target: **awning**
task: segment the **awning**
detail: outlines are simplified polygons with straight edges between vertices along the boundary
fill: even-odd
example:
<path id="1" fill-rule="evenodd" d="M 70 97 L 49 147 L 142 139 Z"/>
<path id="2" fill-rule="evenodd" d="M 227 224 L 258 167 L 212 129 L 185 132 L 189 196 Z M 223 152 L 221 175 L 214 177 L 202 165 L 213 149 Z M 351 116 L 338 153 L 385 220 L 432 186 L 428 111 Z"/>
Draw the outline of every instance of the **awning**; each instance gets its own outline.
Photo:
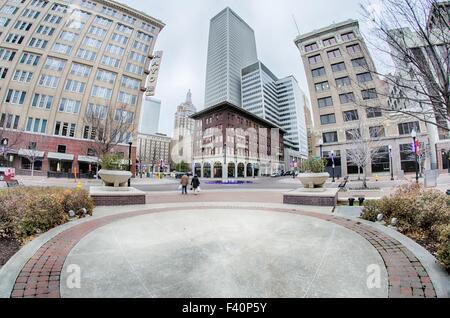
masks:
<path id="1" fill-rule="evenodd" d="M 32 157 L 39 158 L 43 158 L 44 156 L 44 151 L 33 150 L 29 149 L 20 149 L 18 153 L 20 155 L 18 156 Z"/>
<path id="2" fill-rule="evenodd" d="M 57 153 L 52 152 L 48 152 L 47 157 L 50 159 L 65 160 L 69 161 L 73 161 L 74 157 L 74 155 L 73 154 Z"/>
<path id="3" fill-rule="evenodd" d="M 78 157 L 78 161 L 81 162 L 93 163 L 97 163 L 99 161 L 98 157 L 88 156 L 83 156 L 79 155 Z"/>

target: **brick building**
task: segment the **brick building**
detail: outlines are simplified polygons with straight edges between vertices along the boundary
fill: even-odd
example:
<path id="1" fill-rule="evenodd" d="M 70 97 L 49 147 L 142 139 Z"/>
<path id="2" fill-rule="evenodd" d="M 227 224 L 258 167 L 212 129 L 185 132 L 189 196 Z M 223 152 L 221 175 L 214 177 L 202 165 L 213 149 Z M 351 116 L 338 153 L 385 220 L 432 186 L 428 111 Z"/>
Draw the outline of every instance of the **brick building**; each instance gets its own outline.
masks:
<path id="1" fill-rule="evenodd" d="M 147 78 L 157 37 L 164 26 L 162 22 L 142 12 L 112 0 L 77 0 L 73 1 L 38 0 L 34 1 L 4 1 L 0 3 L 0 137 L 10 139 L 9 147 L 1 147 L 1 164 L 13 166 L 18 174 L 29 174 L 31 164 L 29 158 L 31 152 L 39 156 L 34 164 L 37 173 L 55 176 L 66 176 L 76 171 L 85 174 L 98 159 L 93 151 L 93 142 L 100 136 L 101 127 L 86 123 L 86 117 L 92 114 L 102 119 L 112 113 L 115 121 L 125 121 L 130 127 L 118 137 L 119 145 L 113 150 L 122 153 L 128 159 L 128 141 L 135 141 L 140 114 L 143 94 L 148 88 Z M 136 160 L 136 151 L 133 146 L 132 161 Z"/>
<path id="2" fill-rule="evenodd" d="M 225 178 L 248 177 L 263 175 L 269 175 L 274 172 L 284 170 L 284 144 L 283 140 L 285 131 L 270 122 L 228 102 L 222 102 L 196 113 L 190 117 L 196 120 L 193 138 L 193 171 L 199 176 L 206 178 Z"/>

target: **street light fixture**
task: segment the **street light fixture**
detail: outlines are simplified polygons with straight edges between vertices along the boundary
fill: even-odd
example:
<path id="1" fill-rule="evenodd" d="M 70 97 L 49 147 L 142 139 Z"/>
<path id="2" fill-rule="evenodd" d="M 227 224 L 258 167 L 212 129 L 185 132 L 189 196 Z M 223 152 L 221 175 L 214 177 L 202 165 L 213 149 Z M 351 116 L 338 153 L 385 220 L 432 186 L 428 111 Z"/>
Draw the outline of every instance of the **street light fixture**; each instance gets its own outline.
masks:
<path id="1" fill-rule="evenodd" d="M 127 144 L 129 144 L 129 166 L 128 168 L 130 169 L 128 169 L 131 173 L 131 157 L 132 145 L 132 141 L 131 141 Z M 128 187 L 131 187 L 131 179 L 132 178 L 128 179 Z"/>
<path id="2" fill-rule="evenodd" d="M 330 153 L 331 154 L 332 166 L 332 182 L 335 182 L 335 167 L 334 152 L 332 149 Z"/>
<path id="3" fill-rule="evenodd" d="M 323 158 L 323 140 L 321 137 L 318 141 L 318 143 L 320 150 L 320 158 Z"/>
<path id="4" fill-rule="evenodd" d="M 393 173 L 392 152 L 392 145 L 390 145 L 388 146 L 389 150 L 390 165 L 391 181 L 393 181 L 394 180 Z"/>
<path id="5" fill-rule="evenodd" d="M 417 134 L 416 130 L 414 128 L 411 133 L 411 137 L 413 138 L 413 148 L 415 157 L 415 161 L 416 179 L 416 183 L 420 182 L 419 181 L 418 163 L 417 148 L 416 142 Z"/>

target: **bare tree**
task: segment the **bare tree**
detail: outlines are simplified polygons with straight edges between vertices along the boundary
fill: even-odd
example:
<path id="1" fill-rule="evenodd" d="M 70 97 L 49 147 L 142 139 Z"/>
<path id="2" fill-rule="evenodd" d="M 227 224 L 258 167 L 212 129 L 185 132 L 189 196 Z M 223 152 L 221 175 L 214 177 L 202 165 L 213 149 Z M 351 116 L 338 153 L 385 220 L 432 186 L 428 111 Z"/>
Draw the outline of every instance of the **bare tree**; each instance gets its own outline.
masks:
<path id="1" fill-rule="evenodd" d="M 382 109 L 390 112 L 408 115 L 426 123 L 436 126 L 443 132 L 450 133 L 450 70 L 449 66 L 450 46 L 450 26 L 449 11 L 450 5 L 449 1 L 427 0 L 367 0 L 361 6 L 363 15 L 374 33 L 365 40 L 377 54 L 378 64 L 385 72 L 379 71 L 370 63 L 363 65 L 369 71 L 386 82 L 388 88 L 377 90 L 377 95 L 386 99 L 390 103 L 383 103 L 378 106 Z"/>
<path id="2" fill-rule="evenodd" d="M 346 130 L 346 136 L 348 141 L 347 158 L 348 163 L 356 165 L 358 169 L 358 180 L 360 180 L 360 172 L 362 169 L 363 175 L 363 187 L 367 189 L 367 168 L 370 163 L 380 155 L 381 149 L 382 146 L 377 138 L 383 130 L 379 127 L 374 127 L 367 137 L 364 132 L 366 131 L 365 126 L 361 121 L 359 121 L 353 128 Z"/>
<path id="3" fill-rule="evenodd" d="M 112 151 L 117 144 L 126 143 L 132 136 L 134 127 L 133 125 L 134 117 L 133 119 L 134 113 L 127 111 L 126 105 L 121 104 L 116 107 L 108 106 L 90 105 L 87 110 L 84 119 L 84 131 L 85 137 L 94 141 L 94 149 L 99 157 Z"/>
<path id="4" fill-rule="evenodd" d="M 43 152 L 36 149 L 36 144 L 35 142 L 31 142 L 29 148 L 25 150 L 22 154 L 29 161 L 31 165 L 31 175 L 33 178 L 34 174 L 35 166 L 36 161 L 42 161 L 43 159 Z"/>

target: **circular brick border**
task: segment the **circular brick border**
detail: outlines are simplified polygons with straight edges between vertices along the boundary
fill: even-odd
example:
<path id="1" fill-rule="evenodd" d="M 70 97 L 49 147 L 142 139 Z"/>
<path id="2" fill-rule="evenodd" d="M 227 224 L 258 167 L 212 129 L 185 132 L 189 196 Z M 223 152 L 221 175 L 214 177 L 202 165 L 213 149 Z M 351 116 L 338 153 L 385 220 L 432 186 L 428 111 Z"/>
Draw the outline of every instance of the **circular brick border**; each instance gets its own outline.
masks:
<path id="1" fill-rule="evenodd" d="M 13 298 L 60 298 L 60 279 L 65 260 L 72 249 L 81 239 L 91 232 L 103 226 L 122 219 L 153 213 L 174 211 L 179 209 L 172 207 L 124 213 L 103 217 L 79 224 L 60 233 L 41 246 L 38 250 L 28 261 L 22 269 L 16 279 L 11 296 Z M 342 226 L 357 233 L 370 242 L 379 253 L 385 263 L 388 275 L 388 297 L 393 298 L 403 297 L 436 298 L 436 293 L 430 278 L 425 269 L 416 256 L 412 253 L 397 240 L 368 225 L 363 224 L 355 220 L 314 212 L 303 212 L 292 209 L 282 208 L 238 207 L 244 209 L 261 210 L 275 212 L 285 212 L 317 218 Z M 218 206 L 213 208 L 235 209 L 229 206 Z M 199 209 L 209 209 L 209 207 L 200 207 Z"/>

